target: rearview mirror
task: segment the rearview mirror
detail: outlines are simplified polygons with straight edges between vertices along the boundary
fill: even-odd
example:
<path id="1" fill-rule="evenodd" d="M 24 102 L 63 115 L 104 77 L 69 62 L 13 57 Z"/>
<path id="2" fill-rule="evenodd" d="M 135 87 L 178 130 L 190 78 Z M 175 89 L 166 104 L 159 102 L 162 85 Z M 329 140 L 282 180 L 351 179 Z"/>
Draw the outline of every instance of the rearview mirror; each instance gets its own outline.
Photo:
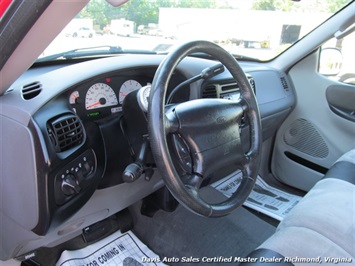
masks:
<path id="1" fill-rule="evenodd" d="M 322 49 L 320 54 L 319 73 L 329 76 L 334 76 L 340 73 L 342 65 L 343 59 L 343 57 L 341 51 L 336 48 L 326 48 Z"/>
<path id="2" fill-rule="evenodd" d="M 122 5 L 129 1 L 130 0 L 105 0 L 113 6 L 117 7 Z"/>

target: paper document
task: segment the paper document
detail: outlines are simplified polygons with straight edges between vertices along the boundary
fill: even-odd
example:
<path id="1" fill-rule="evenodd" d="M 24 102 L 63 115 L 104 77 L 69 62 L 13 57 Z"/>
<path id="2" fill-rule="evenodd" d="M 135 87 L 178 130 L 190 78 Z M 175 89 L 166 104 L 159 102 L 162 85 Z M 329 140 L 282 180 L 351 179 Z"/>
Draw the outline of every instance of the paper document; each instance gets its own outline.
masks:
<path id="1" fill-rule="evenodd" d="M 118 231 L 104 239 L 79 250 L 69 251 L 65 250 L 56 264 L 56 266 L 94 266 L 105 265 L 109 266 L 113 265 L 128 266 L 157 265 L 166 265 L 158 261 L 155 262 L 159 257 L 154 253 L 145 245 L 130 231 L 122 234 Z M 149 263 L 145 262 L 149 261 Z"/>
<path id="2" fill-rule="evenodd" d="M 245 202 L 244 205 L 280 221 L 284 218 L 297 203 L 301 200 L 300 196 L 293 195 L 272 187 L 265 182 L 258 176 L 254 187 L 248 198 Z M 212 184 L 212 186 L 224 194 L 229 197 L 236 191 L 239 186 L 242 179 L 242 173 L 238 171 Z"/>

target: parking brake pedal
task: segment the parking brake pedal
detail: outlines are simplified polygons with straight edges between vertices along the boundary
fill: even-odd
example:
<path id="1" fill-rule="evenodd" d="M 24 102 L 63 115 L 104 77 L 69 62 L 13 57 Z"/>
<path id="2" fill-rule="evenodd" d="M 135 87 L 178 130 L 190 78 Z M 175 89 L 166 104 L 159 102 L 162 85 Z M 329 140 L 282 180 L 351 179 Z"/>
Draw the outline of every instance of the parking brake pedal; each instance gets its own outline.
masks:
<path id="1" fill-rule="evenodd" d="M 96 223 L 83 229 L 83 233 L 82 233 L 84 241 L 87 243 L 92 243 L 104 238 L 105 237 L 109 235 L 113 228 L 112 227 L 111 219 L 109 218 L 102 221 Z"/>

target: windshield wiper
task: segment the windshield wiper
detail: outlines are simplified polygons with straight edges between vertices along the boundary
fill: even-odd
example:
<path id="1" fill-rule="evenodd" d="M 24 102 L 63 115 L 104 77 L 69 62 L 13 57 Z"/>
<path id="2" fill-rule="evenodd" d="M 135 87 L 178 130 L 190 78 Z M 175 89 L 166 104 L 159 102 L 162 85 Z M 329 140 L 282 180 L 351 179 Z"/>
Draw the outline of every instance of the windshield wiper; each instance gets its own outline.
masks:
<path id="1" fill-rule="evenodd" d="M 47 56 L 40 58 L 35 61 L 37 63 L 48 61 L 50 61 L 62 58 L 65 59 L 70 59 L 84 57 L 88 57 L 106 55 L 120 54 L 127 53 L 143 53 L 156 54 L 156 52 L 143 50 L 125 50 L 123 49 L 119 46 L 98 46 L 96 47 L 80 48 L 67 51 Z M 102 49 L 105 48 L 107 49 Z"/>

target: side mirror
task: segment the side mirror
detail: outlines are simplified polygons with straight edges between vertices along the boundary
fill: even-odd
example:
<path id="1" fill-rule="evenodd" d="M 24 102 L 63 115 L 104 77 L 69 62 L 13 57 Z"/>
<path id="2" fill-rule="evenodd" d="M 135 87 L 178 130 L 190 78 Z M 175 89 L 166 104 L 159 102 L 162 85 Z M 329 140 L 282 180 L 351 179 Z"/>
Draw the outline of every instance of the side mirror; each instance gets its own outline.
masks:
<path id="1" fill-rule="evenodd" d="M 319 69 L 319 73 L 320 73 L 327 76 L 335 76 L 339 74 L 341 70 L 343 59 L 343 58 L 342 54 L 340 50 L 336 48 L 323 48 L 321 51 L 320 56 Z"/>

